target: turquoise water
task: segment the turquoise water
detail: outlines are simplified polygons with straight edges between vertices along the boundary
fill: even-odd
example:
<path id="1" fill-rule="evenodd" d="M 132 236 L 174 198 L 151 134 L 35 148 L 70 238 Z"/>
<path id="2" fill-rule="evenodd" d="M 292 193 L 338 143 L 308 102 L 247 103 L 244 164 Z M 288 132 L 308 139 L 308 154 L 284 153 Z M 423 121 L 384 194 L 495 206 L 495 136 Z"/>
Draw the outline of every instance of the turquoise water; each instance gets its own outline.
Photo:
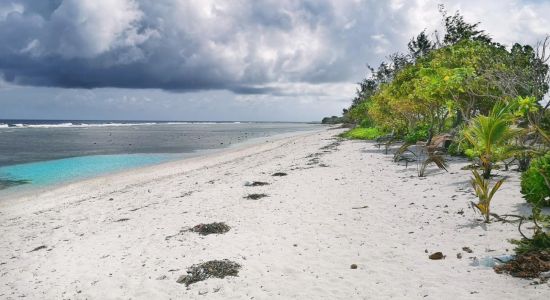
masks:
<path id="1" fill-rule="evenodd" d="M 18 184 L 20 189 L 26 186 L 39 187 L 92 177 L 113 172 L 139 167 L 156 164 L 183 157 L 181 154 L 118 154 L 116 155 L 97 155 L 76 157 L 46 161 L 13 165 L 0 167 L 0 188 L 3 184 L 6 187 Z"/>
<path id="2" fill-rule="evenodd" d="M 219 150 L 248 141 L 263 140 L 269 136 L 314 130 L 325 127 L 313 124 L 287 123 L 153 123 L 116 123 L 100 121 L 91 121 L 81 122 L 69 121 L 17 120 L 8 122 L 0 120 L 0 198 L 19 191 L 26 192 L 35 188 L 41 189 L 56 185 L 134 168 L 157 164 L 171 160 L 196 156 Z M 4 125 L 22 123 L 16 126 Z"/>

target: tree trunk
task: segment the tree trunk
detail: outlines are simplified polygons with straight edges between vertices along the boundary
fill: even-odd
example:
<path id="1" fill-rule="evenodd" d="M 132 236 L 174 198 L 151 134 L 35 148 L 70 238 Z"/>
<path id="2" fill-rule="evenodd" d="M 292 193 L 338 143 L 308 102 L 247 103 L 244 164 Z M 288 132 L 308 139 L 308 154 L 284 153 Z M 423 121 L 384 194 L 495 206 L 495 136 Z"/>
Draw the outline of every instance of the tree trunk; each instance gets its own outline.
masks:
<path id="1" fill-rule="evenodd" d="M 457 109 L 456 112 L 456 117 L 453 123 L 452 127 L 454 128 L 460 125 L 463 121 L 463 115 L 461 110 L 459 109 Z"/>
<path id="2" fill-rule="evenodd" d="M 483 178 L 486 179 L 490 179 L 491 175 L 492 167 L 492 163 L 490 162 L 486 164 L 484 163 L 482 163 L 483 171 Z"/>

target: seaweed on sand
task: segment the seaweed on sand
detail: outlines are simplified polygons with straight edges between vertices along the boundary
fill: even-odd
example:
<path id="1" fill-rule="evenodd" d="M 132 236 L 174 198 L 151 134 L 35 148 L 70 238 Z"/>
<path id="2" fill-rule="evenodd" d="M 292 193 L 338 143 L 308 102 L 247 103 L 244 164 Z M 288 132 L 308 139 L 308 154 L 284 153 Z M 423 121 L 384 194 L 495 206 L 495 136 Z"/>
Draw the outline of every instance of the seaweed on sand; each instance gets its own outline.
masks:
<path id="1" fill-rule="evenodd" d="M 550 250 L 536 250 L 516 255 L 514 259 L 500 265 L 495 266 L 494 269 L 496 273 L 507 273 L 514 277 L 527 278 L 534 278 L 541 277 L 542 273 L 550 271 Z M 546 280 L 549 278 L 540 278 Z"/>
<path id="2" fill-rule="evenodd" d="M 180 276 L 176 282 L 188 286 L 194 283 L 205 280 L 212 277 L 224 279 L 227 276 L 238 276 L 238 273 L 241 267 L 238 263 L 225 259 L 223 260 L 213 260 L 203 263 L 194 265 L 187 269 L 187 275 Z"/>
<path id="3" fill-rule="evenodd" d="M 253 186 L 251 187 L 262 186 L 269 185 L 269 183 L 268 182 L 254 181 L 252 183 L 248 182 L 244 185 L 247 186 Z"/>
<path id="4" fill-rule="evenodd" d="M 341 143 L 340 140 L 338 140 L 336 141 L 331 143 L 320 148 L 320 150 L 337 150 L 337 147 L 340 146 Z"/>
<path id="5" fill-rule="evenodd" d="M 265 197 L 269 197 L 267 196 L 269 195 L 261 193 L 263 194 L 250 194 L 244 197 L 245 198 L 251 200 L 257 200 Z"/>
<path id="6" fill-rule="evenodd" d="M 271 175 L 274 176 L 279 176 L 279 177 L 283 176 L 287 176 L 287 173 L 282 172 L 278 172 Z"/>
<path id="7" fill-rule="evenodd" d="M 229 226 L 222 222 L 216 222 L 212 223 L 204 224 L 199 224 L 188 230 L 198 233 L 201 235 L 218 234 L 222 234 L 227 232 L 230 230 L 230 226 Z"/>

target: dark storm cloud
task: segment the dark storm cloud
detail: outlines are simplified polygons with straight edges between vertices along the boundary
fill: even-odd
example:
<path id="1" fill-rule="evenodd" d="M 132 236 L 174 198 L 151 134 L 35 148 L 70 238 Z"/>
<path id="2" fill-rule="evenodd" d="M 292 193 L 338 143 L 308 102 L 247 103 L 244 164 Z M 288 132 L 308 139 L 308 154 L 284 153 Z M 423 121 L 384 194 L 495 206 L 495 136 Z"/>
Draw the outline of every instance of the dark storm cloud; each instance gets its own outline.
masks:
<path id="1" fill-rule="evenodd" d="M 0 79 L 18 85 L 82 88 L 114 87 L 129 88 L 158 88 L 173 91 L 184 91 L 225 89 L 244 94 L 277 94 L 278 85 L 353 82 L 365 74 L 365 63 L 377 64 L 391 52 L 404 49 L 407 41 L 412 35 L 427 27 L 438 24 L 437 1 L 316 0 L 208 1 L 165 0 L 161 1 L 137 0 L 0 0 Z M 496 35 L 512 36 L 498 19 L 507 14 L 519 27 L 514 27 L 514 35 L 523 37 L 546 28 L 548 24 L 537 15 L 550 10 L 544 2 L 536 7 L 518 4 L 515 0 L 502 1 L 498 8 L 503 11 L 487 14 L 496 7 L 490 3 L 468 0 L 446 2 L 450 11 L 462 9 L 477 18 L 472 21 L 487 20 L 488 25 L 498 24 L 489 30 Z"/>
<path id="2" fill-rule="evenodd" d="M 406 19 L 393 17 L 380 22 L 372 20 L 391 13 L 389 2 L 369 1 L 233 1 L 229 2 L 211 1 L 55 0 L 48 1 L 12 0 L 0 0 L 0 71 L 5 81 L 21 85 L 88 88 L 107 87 L 140 88 L 158 88 L 177 91 L 219 89 L 228 89 L 237 93 L 254 94 L 272 93 L 275 88 L 261 86 L 279 82 L 294 82 L 317 83 L 344 81 L 363 72 L 366 56 L 381 58 L 381 49 L 376 48 L 402 38 L 399 34 L 384 36 L 381 32 L 405 26 Z M 371 40 L 374 34 L 380 35 L 378 40 Z"/>

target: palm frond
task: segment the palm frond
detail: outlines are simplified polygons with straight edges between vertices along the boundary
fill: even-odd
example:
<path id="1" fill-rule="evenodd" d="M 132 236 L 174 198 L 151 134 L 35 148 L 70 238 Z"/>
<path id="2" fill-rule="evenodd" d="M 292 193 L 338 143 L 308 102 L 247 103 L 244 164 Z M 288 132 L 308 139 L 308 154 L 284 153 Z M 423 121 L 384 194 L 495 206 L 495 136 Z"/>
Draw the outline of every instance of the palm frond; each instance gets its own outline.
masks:
<path id="1" fill-rule="evenodd" d="M 393 158 L 394 162 L 398 162 L 405 153 L 409 153 L 416 157 L 416 154 L 408 148 L 413 145 L 414 145 L 414 143 L 410 143 L 406 142 L 408 143 L 404 143 L 395 153 Z"/>
<path id="2" fill-rule="evenodd" d="M 423 162 L 419 170 L 419 177 L 424 177 L 426 168 L 429 164 L 433 163 L 440 169 L 444 169 L 442 170 L 448 171 L 447 169 L 448 165 L 444 157 L 440 155 L 430 154 L 429 154 L 428 158 Z"/>

